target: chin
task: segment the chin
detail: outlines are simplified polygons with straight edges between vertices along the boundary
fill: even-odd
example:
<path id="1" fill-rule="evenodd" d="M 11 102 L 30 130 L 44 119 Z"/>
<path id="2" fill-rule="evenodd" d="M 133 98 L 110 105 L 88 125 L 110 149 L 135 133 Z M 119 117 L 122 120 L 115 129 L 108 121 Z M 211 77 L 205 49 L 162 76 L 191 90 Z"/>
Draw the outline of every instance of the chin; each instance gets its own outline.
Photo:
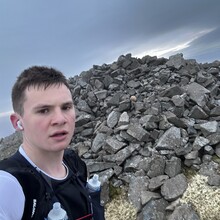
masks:
<path id="1" fill-rule="evenodd" d="M 61 146 L 63 147 L 59 146 L 53 149 L 55 153 L 56 152 L 60 152 L 63 151 L 68 147 L 64 146 L 66 147 Z"/>

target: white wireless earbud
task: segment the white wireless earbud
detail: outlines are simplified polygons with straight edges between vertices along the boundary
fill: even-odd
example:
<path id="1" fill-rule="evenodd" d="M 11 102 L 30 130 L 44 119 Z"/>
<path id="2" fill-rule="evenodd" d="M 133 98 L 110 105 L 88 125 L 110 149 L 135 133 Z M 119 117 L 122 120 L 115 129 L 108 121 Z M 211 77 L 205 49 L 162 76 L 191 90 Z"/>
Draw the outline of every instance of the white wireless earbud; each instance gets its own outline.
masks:
<path id="1" fill-rule="evenodd" d="M 23 127 L 20 120 L 18 120 L 17 125 L 19 129 L 23 130 Z"/>

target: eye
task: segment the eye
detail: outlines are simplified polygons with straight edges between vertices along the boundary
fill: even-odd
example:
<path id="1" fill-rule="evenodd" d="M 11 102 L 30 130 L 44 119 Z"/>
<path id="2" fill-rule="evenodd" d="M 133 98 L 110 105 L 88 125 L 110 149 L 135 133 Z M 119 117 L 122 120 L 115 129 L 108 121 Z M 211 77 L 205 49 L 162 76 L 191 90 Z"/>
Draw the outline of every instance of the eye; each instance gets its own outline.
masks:
<path id="1" fill-rule="evenodd" d="M 40 109 L 38 112 L 38 113 L 43 114 L 45 114 L 49 112 L 49 109 L 47 108 L 43 108 L 45 109 Z"/>
<path id="2" fill-rule="evenodd" d="M 73 105 L 71 104 L 66 104 L 68 105 L 64 105 L 62 109 L 65 110 L 69 110 L 73 108 Z"/>

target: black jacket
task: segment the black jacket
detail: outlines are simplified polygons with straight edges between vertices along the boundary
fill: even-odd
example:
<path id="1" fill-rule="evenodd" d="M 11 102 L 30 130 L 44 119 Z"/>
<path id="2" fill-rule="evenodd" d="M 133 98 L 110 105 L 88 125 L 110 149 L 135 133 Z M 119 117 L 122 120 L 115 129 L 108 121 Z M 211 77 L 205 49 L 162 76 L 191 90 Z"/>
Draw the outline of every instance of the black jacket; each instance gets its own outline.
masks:
<path id="1" fill-rule="evenodd" d="M 46 178 L 38 171 L 17 151 L 14 155 L 7 159 L 0 161 L 0 169 L 8 172 L 15 176 L 21 185 L 23 189 L 25 196 L 25 207 L 23 216 L 21 220 L 44 220 L 47 216 L 49 212 L 52 208 L 54 202 L 59 201 L 62 207 L 66 210 L 69 220 L 74 220 L 88 215 L 89 217 L 82 219 L 91 219 L 91 199 L 86 188 L 87 172 L 86 165 L 73 150 L 65 150 L 64 157 L 64 163 L 68 166 L 69 170 L 69 175 L 65 180 L 59 181 L 50 178 Z"/>

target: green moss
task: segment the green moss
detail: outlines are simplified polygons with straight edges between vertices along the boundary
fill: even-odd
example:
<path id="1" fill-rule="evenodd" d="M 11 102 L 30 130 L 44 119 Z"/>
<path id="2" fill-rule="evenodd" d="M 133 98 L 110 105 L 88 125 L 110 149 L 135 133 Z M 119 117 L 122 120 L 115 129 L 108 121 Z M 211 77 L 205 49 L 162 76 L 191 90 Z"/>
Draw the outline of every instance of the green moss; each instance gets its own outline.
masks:
<path id="1" fill-rule="evenodd" d="M 220 164 L 220 158 L 216 155 L 215 154 L 212 158 L 213 161 L 219 164 Z"/>
<path id="2" fill-rule="evenodd" d="M 183 172 L 184 174 L 188 180 L 189 181 L 197 174 L 197 170 L 196 172 L 195 170 L 188 167 L 183 167 Z"/>
<path id="3" fill-rule="evenodd" d="M 109 186 L 109 193 L 110 199 L 114 199 L 120 196 L 124 195 L 124 189 L 123 189 L 120 187 L 114 187 L 111 183 Z"/>

